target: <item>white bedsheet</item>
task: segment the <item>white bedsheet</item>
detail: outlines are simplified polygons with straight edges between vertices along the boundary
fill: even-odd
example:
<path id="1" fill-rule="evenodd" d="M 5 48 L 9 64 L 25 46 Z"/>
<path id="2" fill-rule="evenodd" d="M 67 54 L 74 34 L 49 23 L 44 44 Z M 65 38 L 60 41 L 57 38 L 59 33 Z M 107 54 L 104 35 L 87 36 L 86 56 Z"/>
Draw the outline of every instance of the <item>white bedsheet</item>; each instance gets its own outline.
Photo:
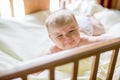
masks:
<path id="1" fill-rule="evenodd" d="M 45 28 L 43 16 L 45 18 L 49 14 L 48 11 L 43 11 L 45 12 L 40 12 L 35 14 L 29 15 L 25 17 L 24 18 L 24 19 L 16 21 L 12 21 L 8 20 L 0 19 L 0 69 L 7 68 L 10 66 L 13 66 L 13 64 L 17 65 L 20 61 L 21 62 L 38 57 L 42 56 L 43 54 L 44 56 L 45 49 L 46 51 L 49 43 L 50 43 L 48 37 L 47 32 Z M 41 18 L 42 16 L 42 19 L 41 20 L 37 20 L 37 18 Z M 36 17 L 37 14 L 37 16 L 42 15 L 41 17 Z"/>
<path id="2" fill-rule="evenodd" d="M 26 16 L 20 20 L 15 21 L 14 19 L 12 20 L 13 21 L 0 19 L 0 69 L 7 69 L 17 65 L 24 62 L 28 61 L 32 59 L 39 58 L 39 57 L 44 55 L 51 44 L 51 42 L 48 38 L 47 32 L 45 27 L 44 22 L 46 18 L 49 14 L 49 11 L 41 11 L 43 12 L 38 12 L 34 14 L 28 15 Z M 83 11 L 82 12 L 86 14 L 90 13 L 94 13 L 95 17 L 99 19 L 104 26 L 106 30 L 106 34 L 109 35 L 110 35 L 115 38 L 118 37 L 120 37 L 120 13 L 118 10 L 117 12 L 115 11 L 106 9 L 95 3 L 94 0 L 92 1 L 90 6 L 89 6 Z M 71 64 L 70 65 L 66 65 L 59 68 L 58 68 L 56 72 L 57 80 L 63 80 L 63 78 L 66 80 L 70 80 L 71 68 L 72 67 Z M 87 59 L 81 62 L 81 63 L 84 68 L 82 72 L 81 70 L 79 75 L 87 75 L 85 76 L 87 77 L 79 76 L 79 80 L 88 80 L 89 69 L 88 64 L 92 65 L 91 64 L 89 61 L 89 59 Z M 103 80 L 105 79 L 104 75 L 105 76 L 108 62 L 109 54 L 105 54 L 107 55 L 104 57 L 102 57 L 100 70 L 99 71 L 100 74 L 98 76 L 102 78 Z M 38 77 L 36 77 L 31 75 L 29 76 L 29 80 L 47 80 L 46 74 L 49 72 L 45 71 Z M 119 80 L 120 72 L 120 56 L 119 56 L 116 68 L 114 78 L 113 76 L 113 80 Z M 81 7 L 77 6 L 72 9 L 78 17 L 78 13 L 81 12 Z M 60 76 L 62 75 L 63 77 Z M 80 4 L 82 4 L 81 2 Z M 85 5 L 85 2 L 84 3 Z M 96 4 L 93 4 L 94 3 Z"/>

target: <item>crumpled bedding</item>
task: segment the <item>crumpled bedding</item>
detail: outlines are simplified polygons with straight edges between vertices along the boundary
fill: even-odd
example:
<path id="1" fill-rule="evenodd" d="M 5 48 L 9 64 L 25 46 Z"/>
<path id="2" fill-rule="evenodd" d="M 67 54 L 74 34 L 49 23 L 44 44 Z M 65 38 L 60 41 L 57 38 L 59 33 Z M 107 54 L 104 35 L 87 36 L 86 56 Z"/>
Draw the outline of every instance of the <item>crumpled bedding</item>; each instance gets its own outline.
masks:
<path id="1" fill-rule="evenodd" d="M 34 59 L 39 58 L 47 53 L 47 49 L 49 49 L 51 42 L 48 37 L 48 36 L 44 23 L 46 18 L 49 14 L 49 11 L 42 11 L 29 15 L 26 16 L 20 20 L 12 19 L 13 20 L 8 20 L 0 19 L 0 70 L 7 69 L 11 68 L 15 66 Z M 74 15 L 79 16 L 80 11 L 81 12 L 84 14 L 94 13 L 94 16 L 98 19 L 99 19 L 105 28 L 106 32 L 105 34 L 112 36 L 113 38 L 120 37 L 120 31 L 119 33 L 120 27 L 120 13 L 119 11 L 111 10 L 104 8 L 99 5 L 93 0 L 91 1 L 94 1 L 88 4 L 90 5 L 84 8 L 86 9 L 82 9 L 81 10 L 82 6 L 78 5 L 70 9 L 76 14 Z M 56 80 L 70 80 L 70 76 L 72 72 L 71 69 L 73 67 L 71 62 L 71 64 L 64 65 L 56 68 Z M 90 73 L 89 69 L 90 71 L 91 61 L 90 63 L 91 58 L 87 58 L 87 59 L 81 61 L 80 64 L 82 69 L 79 69 L 78 80 L 88 80 L 89 76 L 87 75 Z M 111 52 L 105 52 L 109 54 L 107 54 L 101 55 L 100 65 L 99 69 L 98 80 L 99 80 L 100 77 L 103 80 L 105 80 L 105 76 L 107 71 L 107 67 L 109 62 Z M 48 73 L 47 69 L 40 74 L 38 76 L 30 75 L 28 76 L 28 80 L 48 80 L 48 77 L 46 77 Z M 117 63 L 114 76 L 113 75 L 113 80 L 119 80 L 120 76 L 120 54 L 119 54 Z M 71 5 L 67 7 L 69 8 L 73 5 Z M 83 3 L 86 4 L 87 0 L 83 0 L 86 1 L 86 2 Z M 82 4 L 82 2 L 79 2 L 79 4 Z"/>
<path id="2" fill-rule="evenodd" d="M 38 13 L 26 16 L 25 19 L 14 21 L 16 20 L 8 20 L 0 19 L 0 69 L 5 69 L 10 67 L 8 66 L 13 66 L 24 61 L 33 59 L 37 57 L 39 57 L 43 55 L 44 55 L 43 50 L 45 53 L 46 48 L 47 50 L 46 44 L 48 47 L 49 42 L 48 35 L 47 37 L 47 32 L 45 28 L 45 25 L 43 23 L 38 23 L 37 25 L 37 20 L 35 16 L 36 14 L 38 15 L 42 15 L 42 17 L 47 17 L 47 13 L 48 15 L 49 13 L 48 11 L 44 11 L 42 12 L 38 12 Z M 39 20 L 41 22 L 44 20 L 42 18 L 41 21 Z M 28 18 L 29 20 L 29 21 L 27 20 Z M 32 21 L 33 19 L 33 23 Z M 43 34 L 44 32 L 44 36 Z"/>

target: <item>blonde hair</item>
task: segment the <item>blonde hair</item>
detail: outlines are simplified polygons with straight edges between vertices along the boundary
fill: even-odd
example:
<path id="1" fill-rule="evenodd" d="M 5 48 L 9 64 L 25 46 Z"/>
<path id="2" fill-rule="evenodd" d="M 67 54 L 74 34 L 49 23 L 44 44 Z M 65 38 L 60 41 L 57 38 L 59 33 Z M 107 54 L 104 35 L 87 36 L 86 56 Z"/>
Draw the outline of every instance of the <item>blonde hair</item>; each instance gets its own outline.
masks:
<path id="1" fill-rule="evenodd" d="M 56 25 L 62 26 L 65 25 L 72 23 L 70 22 L 73 21 L 73 18 L 76 23 L 77 23 L 77 22 L 73 13 L 68 10 L 58 10 L 54 12 L 50 15 L 49 16 L 46 20 L 46 26 L 49 33 L 49 28 Z"/>

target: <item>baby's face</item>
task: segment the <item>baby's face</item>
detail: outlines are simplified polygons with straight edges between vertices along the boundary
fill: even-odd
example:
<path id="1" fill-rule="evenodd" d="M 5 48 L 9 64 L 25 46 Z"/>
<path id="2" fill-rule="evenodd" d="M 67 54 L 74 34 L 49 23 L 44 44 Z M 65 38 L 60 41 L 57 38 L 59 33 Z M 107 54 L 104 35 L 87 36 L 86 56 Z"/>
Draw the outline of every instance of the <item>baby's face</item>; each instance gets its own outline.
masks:
<path id="1" fill-rule="evenodd" d="M 49 34 L 51 35 L 49 35 L 52 40 L 56 45 L 57 46 L 61 49 L 64 49 L 62 50 L 73 48 L 78 46 L 80 41 L 80 37 L 78 27 L 76 23 L 70 23 L 70 24 L 63 26 L 59 26 L 55 27 L 57 26 L 51 27 L 49 30 Z"/>

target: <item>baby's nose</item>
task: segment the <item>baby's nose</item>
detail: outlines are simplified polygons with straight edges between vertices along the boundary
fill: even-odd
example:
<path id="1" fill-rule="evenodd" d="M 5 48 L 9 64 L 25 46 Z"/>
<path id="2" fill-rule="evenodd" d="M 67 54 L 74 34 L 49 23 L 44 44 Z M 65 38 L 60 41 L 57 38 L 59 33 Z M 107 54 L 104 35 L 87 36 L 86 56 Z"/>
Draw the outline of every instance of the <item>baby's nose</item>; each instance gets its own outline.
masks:
<path id="1" fill-rule="evenodd" d="M 72 40 L 70 36 L 65 36 L 65 40 L 64 38 L 65 43 L 68 43 L 72 41 L 70 40 Z"/>

